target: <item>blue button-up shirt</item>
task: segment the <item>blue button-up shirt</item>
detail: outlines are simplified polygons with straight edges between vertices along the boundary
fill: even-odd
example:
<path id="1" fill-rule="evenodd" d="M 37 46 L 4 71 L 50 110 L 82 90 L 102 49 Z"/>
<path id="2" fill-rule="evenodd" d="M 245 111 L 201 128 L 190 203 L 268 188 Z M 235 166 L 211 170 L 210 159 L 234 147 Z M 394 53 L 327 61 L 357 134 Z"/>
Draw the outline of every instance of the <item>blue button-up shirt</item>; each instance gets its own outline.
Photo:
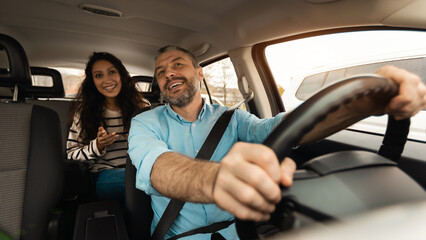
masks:
<path id="1" fill-rule="evenodd" d="M 129 135 L 129 154 L 137 170 L 136 187 L 151 195 L 151 203 L 154 214 L 151 229 L 152 233 L 171 199 L 164 197 L 151 186 L 150 175 L 155 160 L 162 154 L 169 151 L 178 152 L 191 158 L 195 158 L 216 121 L 227 108 L 223 106 L 204 104 L 198 118 L 193 122 L 188 122 L 171 109 L 169 105 L 161 106 L 149 111 L 141 113 L 132 119 Z M 210 160 L 219 162 L 237 141 L 256 143 L 261 143 L 275 126 L 281 121 L 284 113 L 278 114 L 275 118 L 261 119 L 238 108 L 234 113 L 223 136 Z M 168 238 L 193 229 L 209 225 L 216 222 L 232 220 L 234 216 L 219 208 L 214 204 L 188 203 L 187 201 L 165 237 Z M 238 239 L 234 224 L 219 232 L 227 239 Z M 181 239 L 210 239 L 210 234 L 198 234 Z"/>

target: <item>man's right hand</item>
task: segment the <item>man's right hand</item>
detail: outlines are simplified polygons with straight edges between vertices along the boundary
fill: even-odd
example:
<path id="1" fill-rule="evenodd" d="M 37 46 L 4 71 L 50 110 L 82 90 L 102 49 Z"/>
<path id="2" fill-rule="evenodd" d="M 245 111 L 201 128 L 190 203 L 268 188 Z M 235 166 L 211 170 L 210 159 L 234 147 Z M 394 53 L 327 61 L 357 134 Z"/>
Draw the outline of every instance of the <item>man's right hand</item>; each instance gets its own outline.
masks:
<path id="1" fill-rule="evenodd" d="M 296 164 L 290 158 L 286 158 L 280 166 L 277 158 L 274 152 L 269 148 L 263 145 L 239 142 L 233 146 L 226 156 L 222 159 L 213 188 L 213 198 L 215 203 L 220 207 L 240 219 L 246 220 L 265 221 L 269 219 L 271 214 L 275 209 L 275 204 L 281 200 L 281 192 L 279 187 L 279 183 L 287 187 L 291 185 L 294 172 L 296 168 Z"/>

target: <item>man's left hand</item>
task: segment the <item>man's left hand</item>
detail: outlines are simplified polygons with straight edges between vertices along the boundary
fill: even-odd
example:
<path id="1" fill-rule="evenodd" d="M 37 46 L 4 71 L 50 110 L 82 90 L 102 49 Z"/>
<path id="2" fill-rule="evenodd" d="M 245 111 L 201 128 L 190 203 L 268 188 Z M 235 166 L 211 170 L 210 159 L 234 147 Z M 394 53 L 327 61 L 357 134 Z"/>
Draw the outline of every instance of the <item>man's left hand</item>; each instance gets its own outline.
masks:
<path id="1" fill-rule="evenodd" d="M 385 108 L 385 113 L 393 116 L 397 120 L 408 118 L 415 115 L 421 110 L 426 108 L 426 88 L 425 84 L 421 81 L 420 77 L 414 74 L 403 69 L 398 68 L 393 66 L 384 66 L 377 70 L 377 74 L 394 81 L 399 85 L 399 92 L 397 96 L 391 99 L 391 100 Z"/>

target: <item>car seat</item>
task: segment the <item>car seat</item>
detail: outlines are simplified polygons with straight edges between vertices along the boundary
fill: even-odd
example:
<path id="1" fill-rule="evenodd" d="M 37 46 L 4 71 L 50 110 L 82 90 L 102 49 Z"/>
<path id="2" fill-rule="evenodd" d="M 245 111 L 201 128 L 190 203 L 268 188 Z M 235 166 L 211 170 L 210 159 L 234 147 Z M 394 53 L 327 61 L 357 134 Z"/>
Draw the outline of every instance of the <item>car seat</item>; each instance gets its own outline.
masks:
<path id="1" fill-rule="evenodd" d="M 136 76 L 131 77 L 137 82 L 142 82 L 150 84 L 149 90 L 147 91 L 143 91 L 143 97 L 147 99 L 151 104 L 152 108 L 156 107 L 160 105 L 163 105 L 164 103 L 158 83 L 154 77 L 148 76 L 147 76 L 140 75 Z"/>
<path id="2" fill-rule="evenodd" d="M 74 230 L 74 226 L 76 214 L 79 205 L 88 202 L 94 201 L 94 181 L 92 177 L 87 163 L 76 161 L 66 159 L 66 146 L 69 130 L 68 118 L 72 101 L 64 99 L 65 93 L 61 73 L 55 69 L 43 67 L 30 67 L 32 76 L 45 76 L 51 78 L 52 82 L 52 86 L 36 86 L 32 85 L 24 87 L 24 94 L 25 102 L 40 106 L 46 107 L 55 111 L 59 116 L 61 127 L 61 132 L 62 158 L 64 162 L 64 189 L 62 197 L 61 206 L 63 213 L 62 221 L 64 226 L 63 230 L 65 235 L 71 236 Z"/>
<path id="3" fill-rule="evenodd" d="M 47 87 L 35 86 L 30 86 L 25 88 L 24 92 L 25 98 L 27 103 L 31 103 L 37 105 L 44 106 L 53 110 L 57 112 L 59 116 L 61 125 L 62 141 L 62 146 L 65 159 L 66 143 L 69 129 L 68 124 L 68 117 L 71 101 L 65 100 L 49 99 L 52 98 L 65 98 L 65 92 L 62 79 L 60 72 L 56 70 L 51 68 L 39 67 L 30 67 L 31 75 L 40 76 L 47 76 L 52 78 L 52 86 Z M 45 98 L 41 101 L 40 98 Z"/>
<path id="4" fill-rule="evenodd" d="M 151 206 L 151 197 L 144 192 L 136 188 L 135 184 L 136 182 L 136 168 L 132 163 L 129 155 L 127 155 L 125 171 L 125 190 L 127 229 L 128 234 L 130 239 L 150 239 L 151 237 L 150 230 L 153 213 Z M 137 110 L 132 116 L 135 116 L 142 112 L 150 109 L 149 107 Z"/>
<path id="5" fill-rule="evenodd" d="M 61 149 L 60 125 L 57 113 L 50 109 L 22 102 L 23 98 L 23 89 L 31 84 L 30 70 L 26 54 L 21 45 L 14 39 L 6 35 L 0 34 L 0 50 L 4 50 L 8 56 L 9 68 L 0 73 L 0 86 L 13 89 L 13 100 L 0 103 L 0 128 L 2 133 L 0 137 L 0 189 L 1 193 L 0 204 L 0 230 L 14 239 L 59 239 L 60 212 L 57 207 L 62 194 L 63 172 L 63 161 Z"/>

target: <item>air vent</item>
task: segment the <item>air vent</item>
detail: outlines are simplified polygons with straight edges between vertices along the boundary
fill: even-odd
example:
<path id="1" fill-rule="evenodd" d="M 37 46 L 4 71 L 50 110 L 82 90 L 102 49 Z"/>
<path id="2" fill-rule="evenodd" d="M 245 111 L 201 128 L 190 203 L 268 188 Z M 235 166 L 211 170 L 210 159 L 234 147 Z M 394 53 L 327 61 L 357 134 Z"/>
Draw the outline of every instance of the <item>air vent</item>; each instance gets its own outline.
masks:
<path id="1" fill-rule="evenodd" d="M 117 10 L 99 6 L 94 5 L 90 4 L 80 4 L 79 7 L 82 10 L 89 13 L 100 15 L 108 17 L 122 17 L 123 15 L 123 13 L 122 12 Z"/>

